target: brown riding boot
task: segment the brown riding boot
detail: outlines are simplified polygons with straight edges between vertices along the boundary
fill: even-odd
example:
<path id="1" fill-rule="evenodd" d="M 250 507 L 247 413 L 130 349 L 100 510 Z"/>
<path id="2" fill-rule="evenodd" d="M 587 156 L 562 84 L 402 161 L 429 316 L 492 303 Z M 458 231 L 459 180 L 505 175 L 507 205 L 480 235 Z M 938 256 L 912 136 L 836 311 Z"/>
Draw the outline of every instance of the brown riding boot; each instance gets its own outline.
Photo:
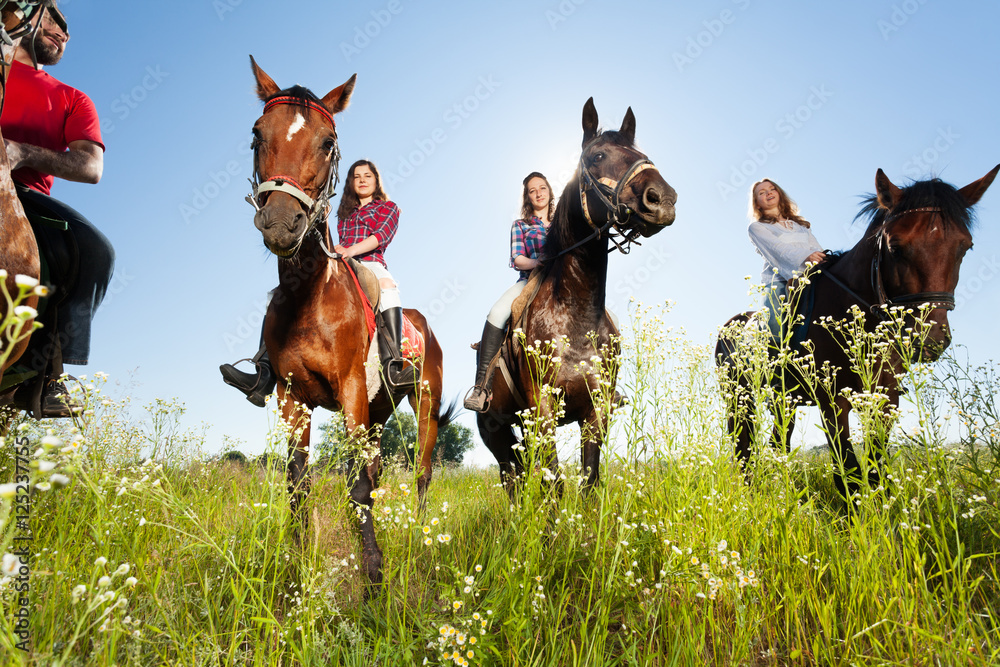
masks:
<path id="1" fill-rule="evenodd" d="M 492 376 L 486 378 L 489 367 L 499 352 L 506 334 L 506 329 L 496 327 L 487 321 L 484 328 L 478 351 L 478 363 L 475 384 L 464 399 L 464 407 L 469 410 L 482 413 L 487 411 L 491 397 Z"/>

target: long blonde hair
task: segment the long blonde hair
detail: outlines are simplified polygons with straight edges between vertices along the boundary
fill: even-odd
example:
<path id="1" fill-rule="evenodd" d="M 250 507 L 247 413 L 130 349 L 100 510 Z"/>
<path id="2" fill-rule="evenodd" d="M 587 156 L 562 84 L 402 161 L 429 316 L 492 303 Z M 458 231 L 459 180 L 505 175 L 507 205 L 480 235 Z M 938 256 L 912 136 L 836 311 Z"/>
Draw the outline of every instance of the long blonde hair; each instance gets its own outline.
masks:
<path id="1" fill-rule="evenodd" d="M 812 225 L 800 215 L 796 204 L 779 185 L 772 180 L 765 178 L 754 183 L 750 191 L 749 216 L 756 221 L 773 224 L 781 220 L 792 220 L 809 229 Z M 779 217 L 775 219 L 768 216 L 757 206 L 755 191 L 757 187 L 764 183 L 769 183 L 775 188 L 779 195 L 778 212 Z"/>

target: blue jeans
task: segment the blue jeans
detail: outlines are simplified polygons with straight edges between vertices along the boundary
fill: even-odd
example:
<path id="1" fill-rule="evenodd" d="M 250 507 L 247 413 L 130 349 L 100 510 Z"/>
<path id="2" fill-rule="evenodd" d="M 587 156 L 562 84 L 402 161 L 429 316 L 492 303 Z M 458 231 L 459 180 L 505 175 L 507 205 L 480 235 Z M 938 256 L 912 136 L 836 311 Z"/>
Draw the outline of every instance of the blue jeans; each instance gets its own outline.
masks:
<path id="1" fill-rule="evenodd" d="M 768 327 L 772 337 L 776 344 L 780 345 L 783 340 L 783 334 L 781 324 L 779 320 L 779 315 L 787 300 L 787 284 L 779 281 L 774 281 L 765 289 L 762 305 L 768 309 Z"/>
<path id="2" fill-rule="evenodd" d="M 76 242 L 79 254 L 79 267 L 75 285 L 58 307 L 57 331 L 61 346 L 64 364 L 85 365 L 89 362 L 91 327 L 94 314 L 103 300 L 112 277 L 116 253 L 107 237 L 77 211 L 52 197 L 27 188 L 17 187 L 17 193 L 28 216 L 42 216 L 65 221 Z"/>

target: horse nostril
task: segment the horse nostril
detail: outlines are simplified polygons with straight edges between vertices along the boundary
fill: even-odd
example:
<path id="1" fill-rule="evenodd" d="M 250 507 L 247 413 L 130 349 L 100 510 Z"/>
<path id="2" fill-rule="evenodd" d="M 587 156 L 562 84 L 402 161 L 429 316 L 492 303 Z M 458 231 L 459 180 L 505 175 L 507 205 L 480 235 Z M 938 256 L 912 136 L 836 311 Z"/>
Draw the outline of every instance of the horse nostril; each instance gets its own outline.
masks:
<path id="1" fill-rule="evenodd" d="M 652 188 L 648 188 L 645 194 L 646 203 L 653 206 L 658 206 L 661 202 L 661 196 L 659 192 Z"/>

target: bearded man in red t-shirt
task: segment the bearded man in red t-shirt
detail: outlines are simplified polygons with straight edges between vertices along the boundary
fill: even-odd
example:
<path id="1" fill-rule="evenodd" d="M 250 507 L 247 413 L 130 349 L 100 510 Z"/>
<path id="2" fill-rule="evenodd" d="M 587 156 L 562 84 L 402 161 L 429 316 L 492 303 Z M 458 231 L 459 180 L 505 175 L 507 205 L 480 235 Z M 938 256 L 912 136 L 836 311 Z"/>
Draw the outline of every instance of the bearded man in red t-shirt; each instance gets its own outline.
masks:
<path id="1" fill-rule="evenodd" d="M 102 176 L 104 146 L 101 139 L 99 119 L 93 103 L 85 94 L 57 80 L 43 71 L 43 67 L 54 65 L 62 58 L 69 35 L 64 16 L 54 7 L 43 10 L 36 33 L 23 39 L 14 54 L 14 61 L 7 81 L 6 96 L 0 123 L 18 195 L 29 219 L 47 218 L 65 221 L 79 250 L 79 267 L 74 284 L 59 305 L 56 330 L 59 338 L 64 364 L 86 365 L 89 361 L 91 324 L 93 316 L 103 299 L 113 273 L 114 251 L 108 239 L 78 212 L 49 195 L 55 178 L 96 184 Z M 43 416 L 68 416 L 78 407 L 70 404 L 68 395 L 60 382 L 52 381 L 47 385 L 43 400 Z"/>

